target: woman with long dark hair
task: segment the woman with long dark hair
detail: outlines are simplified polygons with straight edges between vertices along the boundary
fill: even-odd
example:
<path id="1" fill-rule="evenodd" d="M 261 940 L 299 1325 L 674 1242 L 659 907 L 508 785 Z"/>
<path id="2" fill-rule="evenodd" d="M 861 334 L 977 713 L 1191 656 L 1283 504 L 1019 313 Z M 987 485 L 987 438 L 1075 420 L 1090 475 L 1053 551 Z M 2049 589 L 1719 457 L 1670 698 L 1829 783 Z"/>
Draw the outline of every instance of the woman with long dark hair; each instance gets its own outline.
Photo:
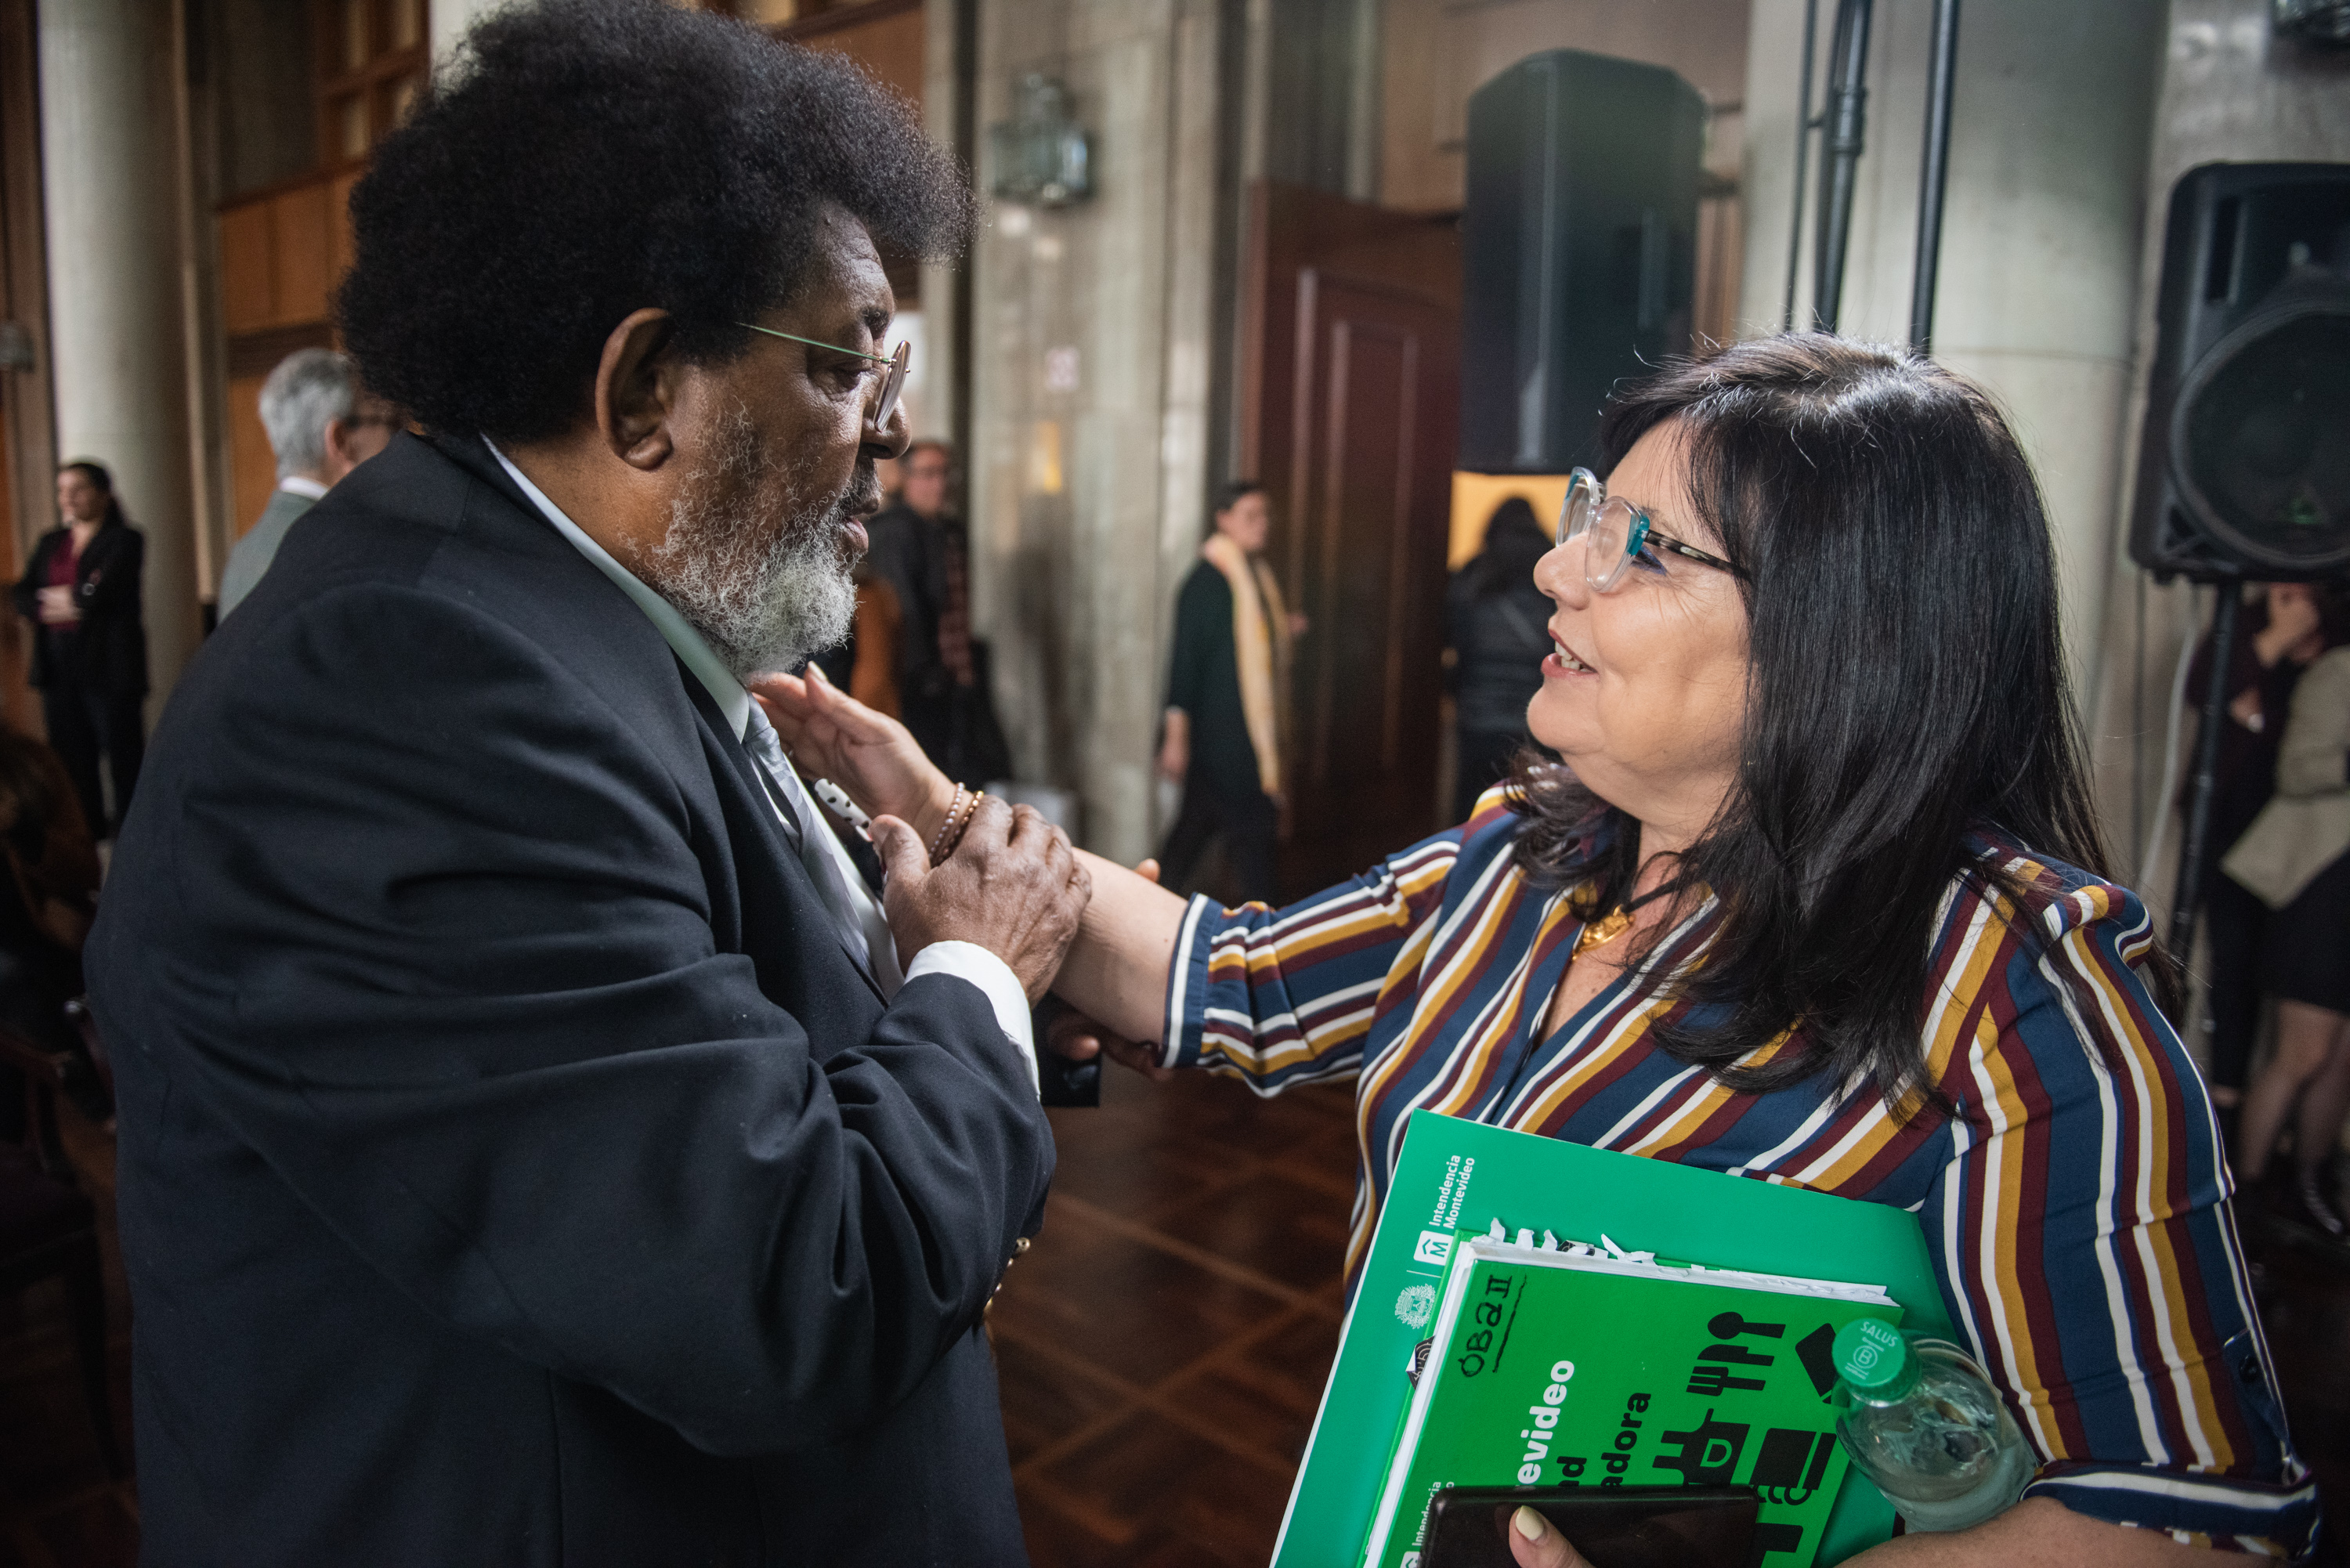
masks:
<path id="1" fill-rule="evenodd" d="M 126 522 L 108 471 L 97 462 L 79 459 L 58 469 L 57 489 L 62 524 L 42 535 L 13 595 L 16 608 L 36 627 L 30 682 L 41 691 L 49 743 L 65 765 L 90 829 L 97 837 L 111 836 L 99 779 L 100 757 L 105 758 L 113 787 L 115 825 L 128 810 L 143 757 L 143 706 L 149 685 L 142 601 L 143 535 Z"/>
<path id="2" fill-rule="evenodd" d="M 1203 1065 L 1270 1093 L 1302 1081 L 1354 1076 L 1363 1162 L 1348 1268 L 1359 1268 L 1409 1111 L 1420 1109 L 1897 1207 L 1918 1215 L 1954 1324 L 2039 1455 L 2038 1478 L 2015 1509 L 1968 1532 L 1890 1542 L 1870 1562 L 2156 1563 L 2210 1542 L 2289 1557 L 2307 1549 L 2317 1521 L 2314 1488 L 2290 1448 L 2248 1288 L 2205 1089 L 2156 1000 L 2168 981 L 2145 909 L 2107 875 L 2064 677 L 2054 547 L 2034 479 L 2011 431 L 1981 391 L 1930 362 L 1814 335 L 1743 344 L 1626 389 L 1605 419 L 1606 482 L 1581 482 L 1535 577 L 1554 603 L 1532 732 L 1565 760 L 1488 792 L 1472 819 L 1286 910 L 1189 904 L 1095 858 L 1092 907 L 1055 990 L 1107 1027 L 1112 1051 L 1151 1069 Z M 951 801 L 894 730 L 823 689 L 768 682 L 785 735 L 811 763 L 920 828 Z M 1556 1541 L 1521 1543 L 1523 1560 L 1572 1561 Z"/>

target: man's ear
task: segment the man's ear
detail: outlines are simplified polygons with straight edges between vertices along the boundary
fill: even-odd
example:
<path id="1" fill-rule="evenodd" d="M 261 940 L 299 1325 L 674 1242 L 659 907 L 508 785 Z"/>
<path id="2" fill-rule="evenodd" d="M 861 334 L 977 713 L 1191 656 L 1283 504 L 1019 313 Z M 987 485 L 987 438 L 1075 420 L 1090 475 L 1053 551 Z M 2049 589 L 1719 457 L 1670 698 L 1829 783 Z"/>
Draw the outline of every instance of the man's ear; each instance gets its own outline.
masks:
<path id="1" fill-rule="evenodd" d="M 671 337 L 672 319 L 667 311 L 647 308 L 631 313 L 610 332 L 601 352 L 594 393 L 596 420 L 601 437 L 616 456 L 632 467 L 648 472 L 659 468 L 673 452 L 670 423 L 676 368 L 663 352 Z"/>

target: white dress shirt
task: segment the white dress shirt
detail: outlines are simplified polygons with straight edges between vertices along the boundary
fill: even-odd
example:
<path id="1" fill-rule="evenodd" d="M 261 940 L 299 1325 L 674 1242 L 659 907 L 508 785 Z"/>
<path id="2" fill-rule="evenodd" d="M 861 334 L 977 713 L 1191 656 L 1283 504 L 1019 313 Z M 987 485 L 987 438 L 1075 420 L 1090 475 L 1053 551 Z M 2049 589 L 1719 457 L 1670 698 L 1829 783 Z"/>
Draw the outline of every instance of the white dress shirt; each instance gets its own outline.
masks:
<path id="1" fill-rule="evenodd" d="M 734 732 L 789 803 L 799 831 L 781 805 L 770 801 L 787 838 L 800 838 L 801 858 L 835 919 L 842 944 L 875 981 L 886 1000 L 905 981 L 931 972 L 951 975 L 976 986 L 989 1002 L 1003 1033 L 1019 1050 L 1035 1082 L 1036 1068 L 1031 1016 L 1024 988 L 1004 961 L 981 945 L 962 941 L 936 941 L 921 949 L 901 973 L 898 952 L 882 909 L 780 748 L 779 740 L 749 692 L 676 607 L 637 577 L 577 524 L 495 447 L 484 441 L 503 467 L 561 535 L 618 586 L 652 622 L 686 669 L 701 681 Z"/>
<path id="2" fill-rule="evenodd" d="M 324 499 L 329 488 L 318 480 L 301 474 L 293 474 L 281 477 L 275 487 L 279 491 L 290 493 L 316 502 Z"/>

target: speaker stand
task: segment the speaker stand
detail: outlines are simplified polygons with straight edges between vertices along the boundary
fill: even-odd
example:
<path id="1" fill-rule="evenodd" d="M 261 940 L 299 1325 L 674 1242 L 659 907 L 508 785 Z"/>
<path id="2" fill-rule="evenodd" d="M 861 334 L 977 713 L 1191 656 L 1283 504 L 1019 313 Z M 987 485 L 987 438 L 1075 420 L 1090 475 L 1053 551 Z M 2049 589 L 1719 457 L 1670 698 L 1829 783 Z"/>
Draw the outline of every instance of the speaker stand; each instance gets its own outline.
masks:
<path id="1" fill-rule="evenodd" d="M 2195 763 L 2170 922 L 2168 949 L 2176 975 L 2185 976 L 2199 912 L 2216 784 L 2221 726 L 2228 722 L 2229 688 L 2242 604 L 2242 583 L 2236 577 L 2220 577 L 2211 630 L 2211 661 L 2198 733 Z M 2179 987 L 2181 1010 L 2186 1009 L 2186 986 Z M 2183 1016 L 2173 1023 L 2184 1027 Z"/>

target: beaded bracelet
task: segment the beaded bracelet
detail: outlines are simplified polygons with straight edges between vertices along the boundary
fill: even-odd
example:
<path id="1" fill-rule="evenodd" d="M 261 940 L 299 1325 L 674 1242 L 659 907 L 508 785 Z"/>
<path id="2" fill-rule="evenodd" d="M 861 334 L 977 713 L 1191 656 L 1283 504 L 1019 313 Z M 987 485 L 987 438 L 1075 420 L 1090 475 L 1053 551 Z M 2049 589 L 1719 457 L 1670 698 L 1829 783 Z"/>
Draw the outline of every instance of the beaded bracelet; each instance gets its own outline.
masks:
<path id="1" fill-rule="evenodd" d="M 975 814 L 980 802 L 984 798 L 984 791 L 977 791 L 971 794 L 968 804 L 959 820 L 951 820 L 952 835 L 947 839 L 943 849 L 932 864 L 941 863 L 954 852 Z"/>
<path id="2" fill-rule="evenodd" d="M 930 847 L 930 862 L 933 867 L 941 863 L 949 851 L 947 846 L 950 834 L 953 832 L 957 818 L 963 807 L 966 791 L 963 785 L 958 784 L 949 809 Z"/>

